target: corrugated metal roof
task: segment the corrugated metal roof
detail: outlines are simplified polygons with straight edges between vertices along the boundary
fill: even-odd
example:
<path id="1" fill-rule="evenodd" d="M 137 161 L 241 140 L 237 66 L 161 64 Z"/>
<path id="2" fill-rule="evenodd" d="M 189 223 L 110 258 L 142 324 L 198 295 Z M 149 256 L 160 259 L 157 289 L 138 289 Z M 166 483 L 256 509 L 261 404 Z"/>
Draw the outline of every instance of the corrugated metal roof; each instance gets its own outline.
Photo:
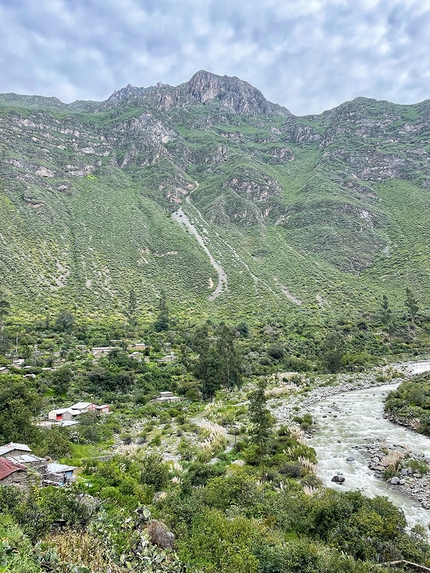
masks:
<path id="1" fill-rule="evenodd" d="M 17 471 L 27 471 L 26 467 L 20 464 L 4 458 L 0 458 L 0 480 L 4 479 L 13 473 Z"/>
<path id="2" fill-rule="evenodd" d="M 85 409 L 93 405 L 92 403 L 86 402 L 78 402 L 70 407 L 70 409 L 76 410 L 80 410 Z"/>
<path id="3" fill-rule="evenodd" d="M 3 459 L 6 459 L 16 463 L 21 464 L 40 462 L 44 462 L 46 460 L 43 458 L 38 457 L 33 454 L 21 454 L 23 455 L 7 456 Z"/>
<path id="4" fill-rule="evenodd" d="M 49 413 L 56 413 L 54 414 L 59 415 L 67 412 L 71 412 L 73 414 L 70 407 L 68 408 L 62 408 L 54 410 L 53 410 Z"/>
<path id="5" fill-rule="evenodd" d="M 31 450 L 28 445 L 10 442 L 10 443 L 0 447 L 0 456 L 6 454 L 11 451 L 16 450 L 31 452 Z"/>
<path id="6" fill-rule="evenodd" d="M 72 471 L 76 469 L 76 467 L 66 465 L 57 463 L 49 463 L 47 467 L 48 473 L 60 473 L 68 471 Z"/>

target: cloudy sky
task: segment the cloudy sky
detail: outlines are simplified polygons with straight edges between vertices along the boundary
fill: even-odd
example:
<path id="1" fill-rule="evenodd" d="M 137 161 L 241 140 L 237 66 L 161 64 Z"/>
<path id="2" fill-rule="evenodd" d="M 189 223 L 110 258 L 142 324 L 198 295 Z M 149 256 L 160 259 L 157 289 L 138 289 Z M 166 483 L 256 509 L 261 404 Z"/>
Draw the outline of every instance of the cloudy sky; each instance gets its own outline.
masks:
<path id="1" fill-rule="evenodd" d="M 173 85 L 187 81 L 197 70 L 204 69 L 222 75 L 235 75 L 259 88 L 269 100 L 282 104 L 298 115 L 321 112 L 360 95 L 402 103 L 414 103 L 430 97 L 430 0 L 0 0 L 0 92 L 53 95 L 66 102 L 82 99 L 104 100 L 115 90 L 127 85 L 150 86 L 159 81 Z"/>

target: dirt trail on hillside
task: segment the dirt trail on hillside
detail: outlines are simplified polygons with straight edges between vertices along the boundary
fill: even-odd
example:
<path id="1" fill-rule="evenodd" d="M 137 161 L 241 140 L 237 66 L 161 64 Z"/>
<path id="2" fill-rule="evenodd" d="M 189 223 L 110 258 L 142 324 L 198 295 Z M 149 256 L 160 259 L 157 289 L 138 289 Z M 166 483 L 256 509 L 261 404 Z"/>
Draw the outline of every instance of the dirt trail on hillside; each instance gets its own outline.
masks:
<path id="1" fill-rule="evenodd" d="M 199 244 L 207 255 L 212 265 L 218 274 L 218 285 L 208 298 L 211 302 L 220 295 L 224 290 L 228 290 L 228 284 L 227 275 L 221 265 L 215 259 L 209 250 L 205 243 L 205 241 L 196 228 L 191 222 L 180 206 L 180 208 L 172 214 L 172 218 L 185 228 L 187 228 L 196 238 Z"/>

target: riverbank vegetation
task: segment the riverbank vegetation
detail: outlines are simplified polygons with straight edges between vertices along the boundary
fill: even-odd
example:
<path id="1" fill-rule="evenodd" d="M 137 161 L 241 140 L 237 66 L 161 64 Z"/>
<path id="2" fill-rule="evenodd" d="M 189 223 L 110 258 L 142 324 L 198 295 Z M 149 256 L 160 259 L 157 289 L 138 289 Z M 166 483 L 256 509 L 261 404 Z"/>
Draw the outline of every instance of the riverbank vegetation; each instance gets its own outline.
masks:
<path id="1" fill-rule="evenodd" d="M 336 372 L 355 374 L 370 366 L 428 351 L 428 321 L 416 312 L 414 317 L 383 315 L 331 320 L 270 318 L 257 322 L 181 321 L 163 299 L 153 323 L 143 323 L 137 314 L 134 296 L 130 296 L 129 317 L 99 321 L 84 320 L 67 308 L 54 316 L 17 321 L 9 308 L 4 306 L 0 384 L 0 442 L 28 443 L 34 453 L 79 467 L 76 483 L 64 489 L 30 487 L 25 493 L 12 486 L 0 486 L 0 571 L 11 573 L 35 572 L 100 573 L 109 569 L 114 573 L 130 571 L 221 573 L 385 572 L 384 562 L 403 559 L 430 565 L 430 552 L 425 531 L 419 527 L 408 533 L 404 515 L 384 498 L 369 499 L 359 493 L 325 490 L 317 476 L 315 452 L 305 444 L 304 433 L 312 427 L 311 416 L 292 411 L 291 420 L 279 428 L 268 407 L 268 400 L 285 400 L 291 394 L 304 396 L 322 380 L 326 386 L 336 382 Z M 49 410 L 81 401 L 110 404 L 110 415 L 81 414 L 77 426 L 45 428 L 39 425 Z M 152 401 L 165 390 L 181 399 L 173 403 Z M 387 380 L 387 369 L 377 375 Z"/>
<path id="2" fill-rule="evenodd" d="M 395 391 L 391 391 L 385 402 L 385 410 L 389 416 L 399 423 L 406 425 L 412 429 L 430 437 L 430 373 L 423 373 L 403 382 Z"/>

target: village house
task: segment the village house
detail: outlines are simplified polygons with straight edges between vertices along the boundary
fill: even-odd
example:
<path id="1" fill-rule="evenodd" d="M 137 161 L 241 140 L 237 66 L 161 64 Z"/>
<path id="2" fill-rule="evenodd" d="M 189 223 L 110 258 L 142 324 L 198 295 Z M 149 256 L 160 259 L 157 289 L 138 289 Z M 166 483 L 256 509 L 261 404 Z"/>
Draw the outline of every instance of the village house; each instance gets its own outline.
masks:
<path id="1" fill-rule="evenodd" d="M 106 347 L 92 347 L 91 352 L 95 358 L 102 358 L 100 357 L 105 356 L 110 352 L 116 347 L 110 346 Z"/>
<path id="2" fill-rule="evenodd" d="M 157 360 L 157 362 L 162 363 L 169 363 L 175 361 L 177 357 L 176 357 L 175 353 L 171 352 L 172 353 L 167 354 L 163 357 Z"/>
<path id="3" fill-rule="evenodd" d="M 75 480 L 74 472 L 76 467 L 48 461 L 49 459 L 40 458 L 31 453 L 31 449 L 25 444 L 10 443 L 0 447 L 0 486 L 7 485 L 13 485 L 27 490 L 31 483 L 38 483 L 42 485 L 48 485 L 63 486 Z"/>
<path id="4" fill-rule="evenodd" d="M 3 459 L 25 466 L 26 468 L 30 468 L 42 474 L 46 473 L 48 461 L 44 458 L 38 457 L 31 453 L 27 454 L 17 455 L 12 456 L 8 455 Z"/>
<path id="5" fill-rule="evenodd" d="M 31 453 L 31 450 L 29 446 L 25 444 L 15 443 L 12 442 L 0 447 L 0 458 L 3 457 L 19 456 L 19 455 Z"/>
<path id="6" fill-rule="evenodd" d="M 146 344 L 144 343 L 135 343 L 137 344 L 132 344 L 128 346 L 129 351 L 130 350 L 137 351 L 142 351 L 146 349 Z"/>
<path id="7" fill-rule="evenodd" d="M 77 467 L 56 463 L 49 463 L 47 466 L 47 470 L 45 475 L 43 476 L 43 480 L 45 485 L 58 485 L 62 486 L 67 484 L 75 480 L 74 471 Z"/>
<path id="8" fill-rule="evenodd" d="M 12 442 L 1 447 L 0 448 L 0 459 L 5 459 L 13 463 L 30 468 L 42 473 L 46 471 L 47 461 L 43 458 L 36 456 L 31 453 L 30 447 L 25 444 L 12 443 Z"/>
<path id="9" fill-rule="evenodd" d="M 29 485 L 29 481 L 28 477 L 27 468 L 20 464 L 4 458 L 0 457 L 0 486 L 7 486 L 11 485 L 19 487 L 23 489 L 28 489 Z"/>
<path id="10" fill-rule="evenodd" d="M 159 402 L 157 403 L 164 402 L 177 402 L 182 400 L 182 398 L 178 396 L 174 396 L 172 392 L 170 391 L 162 391 L 164 392 L 160 392 L 159 396 L 153 400 L 151 401 L 154 402 Z"/>
<path id="11" fill-rule="evenodd" d="M 92 411 L 98 414 L 108 414 L 110 409 L 109 405 L 99 405 L 88 402 L 79 402 L 67 408 L 54 409 L 48 413 L 48 420 L 66 425 L 72 425 L 71 422 L 77 423 L 75 420 L 76 416 L 88 412 Z"/>
<path id="12" fill-rule="evenodd" d="M 97 414 L 108 414 L 110 410 L 110 406 L 108 405 L 95 405 L 95 410 Z"/>
<path id="13" fill-rule="evenodd" d="M 95 404 L 88 402 L 79 402 L 69 407 L 72 411 L 77 411 L 77 413 L 82 413 L 94 410 L 96 406 Z"/>
<path id="14" fill-rule="evenodd" d="M 127 356 L 139 362 L 143 361 L 142 360 L 142 354 L 139 352 L 133 352 Z"/>
<path id="15" fill-rule="evenodd" d="M 48 419 L 57 422 L 70 421 L 74 419 L 74 417 L 80 413 L 79 411 L 72 410 L 72 408 L 61 408 L 53 410 L 48 413 Z"/>

